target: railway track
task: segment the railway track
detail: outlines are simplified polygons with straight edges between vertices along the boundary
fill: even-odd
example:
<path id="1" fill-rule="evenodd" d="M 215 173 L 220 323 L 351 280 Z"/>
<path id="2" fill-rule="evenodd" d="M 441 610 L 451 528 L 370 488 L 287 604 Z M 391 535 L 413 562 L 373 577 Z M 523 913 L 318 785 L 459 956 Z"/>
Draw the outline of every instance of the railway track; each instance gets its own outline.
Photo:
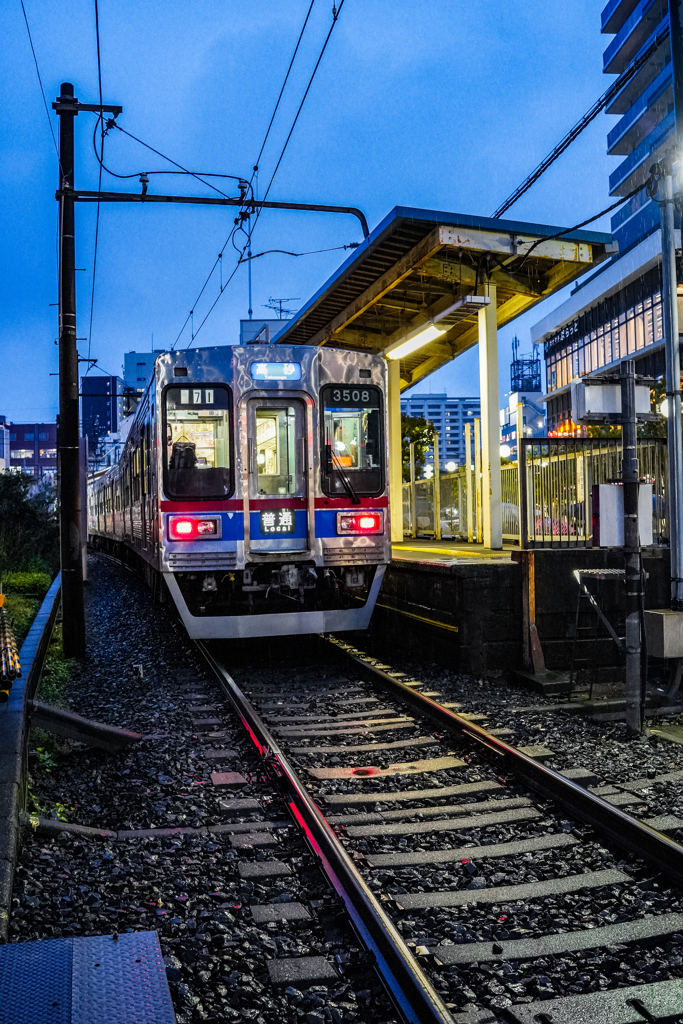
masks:
<path id="1" fill-rule="evenodd" d="M 138 749 L 121 758 L 76 748 L 66 753 L 42 783 L 79 821 L 32 820 L 38 834 L 24 844 L 15 885 L 9 941 L 152 928 L 158 930 L 179 1022 L 247 1020 L 268 1024 L 337 1024 L 394 1021 L 529 1024 L 630 1024 L 683 1021 L 683 848 L 665 833 L 674 821 L 642 822 L 657 815 L 657 787 L 678 784 L 682 771 L 610 785 L 579 765 L 561 775 L 507 744 L 500 731 L 412 678 L 334 638 L 269 648 L 283 652 L 273 667 L 258 649 L 241 665 L 230 646 L 192 647 L 128 575 L 99 562 L 92 589 L 120 587 L 120 606 L 112 609 L 106 595 L 89 678 L 73 690 L 75 709 L 146 734 Z M 120 629 L 121 604 L 132 625 Z"/>
<path id="2" fill-rule="evenodd" d="M 627 810 L 632 806 L 647 814 L 644 780 L 633 779 L 627 786 L 598 785 L 593 773 L 576 769 L 563 776 L 509 745 L 456 708 L 442 705 L 422 685 L 348 645 L 330 638 L 345 658 L 332 674 L 324 661 L 294 688 L 281 669 L 230 672 L 216 651 L 201 650 L 273 778 L 277 779 L 293 816 L 341 898 L 367 954 L 371 956 L 400 1016 L 405 1020 L 563 1024 L 585 1019 L 612 1024 L 683 1020 L 683 847 Z"/>

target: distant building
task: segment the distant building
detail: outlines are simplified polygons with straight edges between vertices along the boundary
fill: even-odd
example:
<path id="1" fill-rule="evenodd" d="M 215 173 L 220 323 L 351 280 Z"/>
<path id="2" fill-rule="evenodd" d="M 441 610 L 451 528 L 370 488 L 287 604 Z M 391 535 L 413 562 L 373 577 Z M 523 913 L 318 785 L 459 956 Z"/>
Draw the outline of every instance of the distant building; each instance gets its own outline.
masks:
<path id="1" fill-rule="evenodd" d="M 521 403 L 523 436 L 529 438 L 545 436 L 546 432 L 545 406 L 542 399 L 541 376 L 541 361 L 537 353 L 536 344 L 531 357 L 519 357 L 519 339 L 515 336 L 512 342 L 513 358 L 511 364 L 509 405 L 500 410 L 501 444 L 507 446 L 510 450 L 509 458 L 516 462 L 518 456 L 517 419 L 517 405 Z"/>
<path id="2" fill-rule="evenodd" d="M 153 350 L 155 351 L 139 352 L 132 351 L 124 353 L 123 381 L 127 388 L 138 394 L 143 394 L 152 375 L 156 358 L 165 352 L 163 350 Z"/>
<path id="3" fill-rule="evenodd" d="M 57 423 L 9 424 L 10 468 L 12 472 L 24 472 L 38 479 L 42 478 L 54 482 L 57 472 Z"/>
<path id="4" fill-rule="evenodd" d="M 465 464 L 465 450 L 464 431 L 466 422 L 473 423 L 474 419 L 480 417 L 480 399 L 476 397 L 449 397 L 446 393 L 432 394 L 410 392 L 401 398 L 401 412 L 410 416 L 423 418 L 433 423 L 439 437 L 439 456 L 440 468 L 443 472 L 447 463 Z M 427 462 L 433 462 L 433 451 L 427 456 Z"/>
<path id="5" fill-rule="evenodd" d="M 88 449 L 91 468 L 100 464 L 105 452 L 115 437 L 119 436 L 121 425 L 124 419 L 134 411 L 140 396 L 116 376 L 90 375 L 81 378 L 81 413 L 82 435 L 88 437 Z"/>
<path id="6" fill-rule="evenodd" d="M 240 345 L 255 344 L 269 344 L 274 341 L 278 333 L 288 325 L 289 319 L 284 318 L 280 319 L 256 319 L 240 321 Z"/>

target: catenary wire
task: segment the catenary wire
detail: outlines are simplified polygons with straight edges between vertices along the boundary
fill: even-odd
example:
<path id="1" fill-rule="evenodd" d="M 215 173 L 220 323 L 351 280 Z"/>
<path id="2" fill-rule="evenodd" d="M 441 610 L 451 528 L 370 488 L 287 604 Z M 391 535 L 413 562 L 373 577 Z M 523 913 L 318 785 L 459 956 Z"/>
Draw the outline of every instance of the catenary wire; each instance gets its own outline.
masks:
<path id="1" fill-rule="evenodd" d="M 280 249 L 272 249 L 243 258 L 242 262 L 247 262 L 272 253 L 279 253 L 295 257 L 299 257 L 308 255 L 340 250 L 344 250 L 358 247 L 359 243 L 348 243 L 350 244 L 316 250 L 307 251 L 298 253 Z"/>
<path id="2" fill-rule="evenodd" d="M 306 28 L 315 2 L 315 0 L 311 0 L 299 37 L 288 68 L 272 115 L 267 129 L 257 158 L 255 162 L 250 180 L 251 185 L 257 172 L 260 164 L 261 157 L 263 153 L 276 115 L 296 57 Z"/>
<path id="3" fill-rule="evenodd" d="M 522 263 L 517 269 L 519 271 L 536 247 L 541 243 L 561 238 L 591 223 L 615 209 L 640 192 L 645 186 L 642 183 L 626 195 L 620 198 L 614 203 L 591 217 L 572 227 L 552 235 L 542 237 L 536 240 L 530 247 L 524 256 Z"/>
<path id="4" fill-rule="evenodd" d="M 288 80 L 303 37 L 315 0 L 311 0 L 306 16 L 291 59 L 272 115 L 267 129 L 256 161 L 254 165 L 249 183 L 253 197 L 253 181 L 258 172 L 258 167 Z M 204 292 L 222 258 L 222 253 L 230 243 L 234 244 L 234 236 L 239 225 L 235 224 L 225 242 L 219 255 L 212 266 L 199 293 L 176 338 L 171 346 L 173 351 L 192 317 L 194 308 Z M 238 266 L 241 261 L 241 257 L 248 247 L 249 237 L 245 234 L 247 243 L 241 253 L 238 249 Z M 221 282 L 220 296 L 225 287 Z M 234 274 L 229 277 L 230 281 Z"/>
<path id="5" fill-rule="evenodd" d="M 333 6 L 333 20 L 310 78 L 275 167 L 263 197 L 262 202 L 266 200 L 284 156 L 320 64 L 344 4 L 345 0 L 341 0 L 339 7 Z M 250 226 L 246 241 L 237 263 L 226 284 L 218 295 L 193 335 L 188 347 L 192 344 L 218 302 L 227 284 L 231 281 L 244 258 L 244 254 L 249 246 L 263 207 L 259 207 L 254 218 L 254 223 Z M 229 239 L 235 234 L 234 228 Z M 248 200 L 244 205 L 248 207 Z"/>
<path id="6" fill-rule="evenodd" d="M 53 125 L 50 116 L 38 63 L 27 16 L 23 0 L 20 0 L 21 6 L 29 40 L 40 88 L 51 134 L 56 154 L 59 160 L 59 151 Z"/>
<path id="7" fill-rule="evenodd" d="M 96 217 L 92 280 L 88 337 L 88 361 L 91 355 L 92 335 L 96 275 L 101 203 L 98 200 L 96 210 Z M 97 56 L 100 115 L 98 123 L 101 127 L 101 157 L 104 157 L 104 126 L 102 120 L 102 113 L 103 97 L 102 90 L 101 57 L 99 23 L 98 0 L 94 0 Z M 100 159 L 98 179 L 98 192 L 101 192 L 103 164 Z M 86 371 L 86 376 L 90 366 L 90 364 Z"/>

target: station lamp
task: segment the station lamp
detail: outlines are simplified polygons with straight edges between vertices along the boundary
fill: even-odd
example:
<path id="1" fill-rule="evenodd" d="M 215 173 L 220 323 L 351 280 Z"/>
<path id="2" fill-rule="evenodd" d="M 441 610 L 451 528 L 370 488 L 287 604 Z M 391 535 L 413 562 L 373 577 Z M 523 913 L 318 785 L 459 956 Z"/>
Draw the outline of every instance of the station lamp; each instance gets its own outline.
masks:
<path id="1" fill-rule="evenodd" d="M 469 318 L 490 303 L 490 298 L 486 296 L 477 296 L 469 295 L 459 300 L 412 331 L 405 337 L 387 348 L 384 353 L 385 357 L 392 360 L 404 358 L 445 334 L 454 324 Z"/>

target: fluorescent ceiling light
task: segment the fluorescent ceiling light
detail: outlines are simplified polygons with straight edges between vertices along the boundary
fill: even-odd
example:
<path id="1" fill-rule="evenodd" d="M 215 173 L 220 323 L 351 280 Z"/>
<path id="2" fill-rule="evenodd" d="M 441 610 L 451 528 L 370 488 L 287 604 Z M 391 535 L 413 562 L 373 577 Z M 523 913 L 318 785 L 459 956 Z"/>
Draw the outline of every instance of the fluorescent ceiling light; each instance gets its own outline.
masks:
<path id="1" fill-rule="evenodd" d="M 383 353 L 387 359 L 399 359 L 407 356 L 447 333 L 455 324 L 471 317 L 490 303 L 490 298 L 486 296 L 466 296 L 434 317 L 431 321 L 413 331 L 404 339 L 388 349 Z"/>
<path id="2" fill-rule="evenodd" d="M 416 334 L 386 352 L 386 357 L 390 359 L 399 359 L 411 354 L 420 348 L 441 336 L 449 328 L 446 326 L 440 328 L 432 324 L 427 325 Z"/>

